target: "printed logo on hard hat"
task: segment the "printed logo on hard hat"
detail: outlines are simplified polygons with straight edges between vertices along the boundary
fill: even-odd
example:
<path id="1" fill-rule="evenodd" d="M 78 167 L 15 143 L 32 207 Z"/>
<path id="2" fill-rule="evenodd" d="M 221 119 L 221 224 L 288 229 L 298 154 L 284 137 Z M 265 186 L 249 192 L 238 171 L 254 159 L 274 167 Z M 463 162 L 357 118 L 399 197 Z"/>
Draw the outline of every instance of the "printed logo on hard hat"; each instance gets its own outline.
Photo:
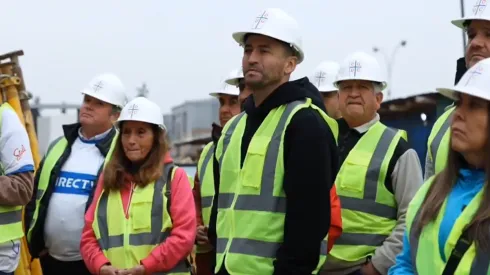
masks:
<path id="1" fill-rule="evenodd" d="M 127 110 L 130 112 L 130 118 L 132 119 L 134 114 L 136 114 L 137 113 L 139 109 L 137 105 L 135 104 L 133 104 L 130 109 Z"/>
<path id="2" fill-rule="evenodd" d="M 350 63 L 349 71 L 352 75 L 353 72 L 353 76 L 356 77 L 356 74 L 361 71 L 362 66 L 361 66 L 360 62 L 356 61 Z"/>
<path id="3" fill-rule="evenodd" d="M 473 82 L 475 78 L 477 79 L 481 74 L 482 76 L 483 71 L 483 67 L 480 65 L 477 66 L 477 67 L 467 73 L 471 74 L 470 75 L 466 82 L 464 86 L 468 86 L 471 82 Z"/>
<path id="4" fill-rule="evenodd" d="M 487 0 L 477 0 L 476 3 L 473 8 L 473 12 L 475 16 L 477 16 L 481 15 L 487 6 Z"/>
<path id="5" fill-rule="evenodd" d="M 104 83 L 102 81 L 98 81 L 100 82 L 95 83 L 92 88 L 95 93 L 102 89 L 104 87 Z"/>
<path id="6" fill-rule="evenodd" d="M 326 73 L 322 71 L 319 71 L 315 76 L 316 81 L 317 79 L 318 86 L 321 86 L 325 80 L 326 78 Z"/>
<path id="7" fill-rule="evenodd" d="M 270 18 L 267 17 L 269 16 L 266 10 L 262 14 L 257 17 L 256 18 L 253 24 L 252 29 L 261 29 L 266 21 Z"/>

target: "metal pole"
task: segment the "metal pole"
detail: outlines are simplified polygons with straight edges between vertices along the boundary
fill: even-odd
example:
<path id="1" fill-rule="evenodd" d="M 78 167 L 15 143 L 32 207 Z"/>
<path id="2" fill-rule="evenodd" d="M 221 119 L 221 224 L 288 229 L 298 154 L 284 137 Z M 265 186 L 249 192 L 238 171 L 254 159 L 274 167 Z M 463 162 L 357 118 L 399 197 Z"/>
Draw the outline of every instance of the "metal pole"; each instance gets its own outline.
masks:
<path id="1" fill-rule="evenodd" d="M 391 87 L 393 82 L 392 81 L 392 72 L 396 54 L 400 48 L 405 47 L 407 42 L 405 41 L 407 40 L 401 40 L 393 50 L 391 54 L 391 56 L 388 56 L 386 52 L 383 50 L 377 47 L 373 47 L 373 51 L 376 53 L 382 53 L 383 56 L 385 60 L 385 62 L 387 69 L 388 84 L 387 93 L 387 97 L 391 99 Z"/>
<path id="2" fill-rule="evenodd" d="M 391 87 L 393 82 L 392 81 L 392 67 L 395 60 L 396 54 L 400 48 L 405 46 L 407 41 L 403 40 L 393 49 L 388 66 L 389 73 L 388 75 L 389 85 L 387 93 L 388 94 L 388 98 L 391 98 Z"/>
<path id="3" fill-rule="evenodd" d="M 463 46 L 463 57 L 465 54 L 465 50 L 467 43 L 466 38 L 467 40 L 466 34 L 464 29 L 462 30 Z M 464 0 L 460 0 L 460 4 L 461 18 L 464 18 L 465 14 L 464 7 Z"/>
<path id="4" fill-rule="evenodd" d="M 382 50 L 385 61 L 387 69 L 387 78 L 388 76 L 387 82 L 388 80 L 387 95 L 389 99 L 391 96 L 392 75 L 392 65 L 393 59 L 388 57 L 385 51 L 383 51 Z M 392 57 L 396 50 L 396 49 L 392 52 Z"/>

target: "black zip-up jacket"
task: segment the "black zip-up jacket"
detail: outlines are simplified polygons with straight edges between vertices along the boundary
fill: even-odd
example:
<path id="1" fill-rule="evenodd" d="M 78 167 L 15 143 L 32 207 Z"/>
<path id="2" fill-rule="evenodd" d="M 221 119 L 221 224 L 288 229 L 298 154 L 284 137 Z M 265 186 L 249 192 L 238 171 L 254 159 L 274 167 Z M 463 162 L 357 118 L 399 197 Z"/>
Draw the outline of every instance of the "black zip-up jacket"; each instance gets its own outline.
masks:
<path id="1" fill-rule="evenodd" d="M 467 70 L 466 66 L 465 59 L 466 58 L 462 57 L 457 60 L 457 65 L 455 77 L 455 85 L 457 84 Z"/>
<path id="2" fill-rule="evenodd" d="M 287 207 L 285 217 L 284 240 L 277 253 L 274 263 L 274 274 L 312 274 L 318 263 L 321 242 L 328 232 L 330 225 L 331 208 L 330 203 L 330 190 L 334 183 L 338 170 L 338 155 L 336 143 L 331 129 L 318 112 L 311 108 L 306 108 L 297 112 L 291 120 L 286 130 L 284 140 L 284 158 L 285 172 L 283 185 L 286 195 Z M 252 96 L 245 101 L 244 107 L 247 117 L 245 132 L 242 138 L 241 159 L 242 166 L 251 139 L 269 112 L 276 107 L 301 99 L 310 98 L 315 105 L 326 111 L 320 94 L 306 77 L 298 80 L 285 83 L 278 87 L 260 106 L 256 107 Z M 216 246 L 216 208 L 218 195 L 216 195 L 211 216 L 209 232 L 210 241 Z M 219 187 L 219 170 L 215 169 L 214 177 L 216 182 L 214 186 Z M 219 274 L 228 274 L 223 265 Z"/>
<path id="3" fill-rule="evenodd" d="M 71 148 L 73 144 L 78 137 L 79 129 L 82 126 L 78 123 L 63 126 L 64 137 L 68 140 L 67 146 L 60 158 L 56 163 L 53 168 L 47 188 L 40 203 L 38 217 L 33 228 L 31 240 L 28 244 L 30 254 L 34 258 L 38 258 L 40 253 L 45 249 L 44 230 L 44 224 L 51 196 L 54 190 L 55 183 L 58 176 L 63 165 L 71 154 Z M 32 198 L 26 207 L 24 216 L 25 226 L 25 232 L 27 233 L 31 223 L 36 207 L 36 198 L 39 182 L 41 172 L 43 168 L 44 158 L 43 158 L 37 171 L 36 172 L 34 180 L 34 190 Z M 108 154 L 113 139 L 117 131 L 113 128 L 104 139 L 100 140 L 96 145 L 96 146 L 104 157 Z M 86 209 L 88 209 L 88 207 L 92 201 L 95 189 L 95 185 L 88 199 Z M 60 137 L 50 144 L 47 155 L 52 147 L 59 141 Z M 103 165 L 102 165 L 98 172 L 97 179 L 101 172 Z M 91 161 L 89 160 L 79 160 L 82 161 Z M 98 183 L 96 179 L 95 184 Z"/>

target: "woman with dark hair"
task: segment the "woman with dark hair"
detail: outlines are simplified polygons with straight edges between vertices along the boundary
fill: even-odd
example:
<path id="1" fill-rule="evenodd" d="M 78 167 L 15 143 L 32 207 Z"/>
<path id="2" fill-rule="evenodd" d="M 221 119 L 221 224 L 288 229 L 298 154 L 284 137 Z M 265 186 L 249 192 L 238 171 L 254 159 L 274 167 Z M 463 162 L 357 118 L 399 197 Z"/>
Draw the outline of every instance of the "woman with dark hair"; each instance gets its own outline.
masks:
<path id="1" fill-rule="evenodd" d="M 130 275 L 151 274 L 162 272 L 169 274 L 190 274 L 190 266 L 186 259 L 192 250 L 196 234 L 196 218 L 192 192 L 185 170 L 174 166 L 168 151 L 168 144 L 165 137 L 165 128 L 160 108 L 154 103 L 143 97 L 139 97 L 130 102 L 123 108 L 118 123 L 119 132 L 112 156 L 104 170 L 96 188 L 93 202 L 85 215 L 86 222 L 81 241 L 81 253 L 88 268 L 93 274 Z"/>
<path id="2" fill-rule="evenodd" d="M 456 86 L 450 89 L 436 89 L 442 94 L 456 101 L 456 106 L 450 128 L 450 144 L 447 167 L 438 174 L 428 179 L 412 201 L 408 209 L 403 251 L 398 255 L 396 263 L 390 270 L 389 274 L 410 274 L 429 275 L 446 274 L 473 275 L 488 274 L 490 261 L 490 189 L 488 185 L 490 177 L 490 127 L 489 123 L 490 111 L 490 59 L 484 59 L 468 70 Z"/>

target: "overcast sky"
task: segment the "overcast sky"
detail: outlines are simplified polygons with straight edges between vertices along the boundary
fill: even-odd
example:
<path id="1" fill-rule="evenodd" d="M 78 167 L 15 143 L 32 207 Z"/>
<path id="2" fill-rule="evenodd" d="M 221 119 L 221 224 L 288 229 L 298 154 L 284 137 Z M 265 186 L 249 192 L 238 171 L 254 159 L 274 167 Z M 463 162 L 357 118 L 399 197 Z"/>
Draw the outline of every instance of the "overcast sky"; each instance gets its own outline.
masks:
<path id="1" fill-rule="evenodd" d="M 21 60 L 28 90 L 41 97 L 41 103 L 81 102 L 80 90 L 96 74 L 104 72 L 117 73 L 128 88 L 130 96 L 135 96 L 136 88 L 145 80 L 150 90 L 150 98 L 159 104 L 164 113 L 186 100 L 205 98 L 220 86 L 221 79 L 232 69 L 241 65 L 242 50 L 231 36 L 232 32 L 247 28 L 259 13 L 269 7 L 280 7 L 297 19 L 302 30 L 305 60 L 297 69 L 293 78 L 309 75 L 316 65 L 325 60 L 341 61 L 350 52 L 361 50 L 371 53 L 373 45 L 383 48 L 389 56 L 393 47 L 403 39 L 407 40 L 407 46 L 398 52 L 393 68 L 393 97 L 402 97 L 453 84 L 457 58 L 462 56 L 462 32 L 449 21 L 460 17 L 459 0 L 421 0 L 401 1 L 379 0 L 279 0 L 261 0 L 233 1 L 227 0 L 191 1 L 135 0 L 35 1 L 2 1 L 2 40 L 0 52 L 24 49 L 25 55 Z M 466 2 L 466 13 L 471 12 L 475 0 Z M 382 55 L 376 55 L 382 63 Z"/>

